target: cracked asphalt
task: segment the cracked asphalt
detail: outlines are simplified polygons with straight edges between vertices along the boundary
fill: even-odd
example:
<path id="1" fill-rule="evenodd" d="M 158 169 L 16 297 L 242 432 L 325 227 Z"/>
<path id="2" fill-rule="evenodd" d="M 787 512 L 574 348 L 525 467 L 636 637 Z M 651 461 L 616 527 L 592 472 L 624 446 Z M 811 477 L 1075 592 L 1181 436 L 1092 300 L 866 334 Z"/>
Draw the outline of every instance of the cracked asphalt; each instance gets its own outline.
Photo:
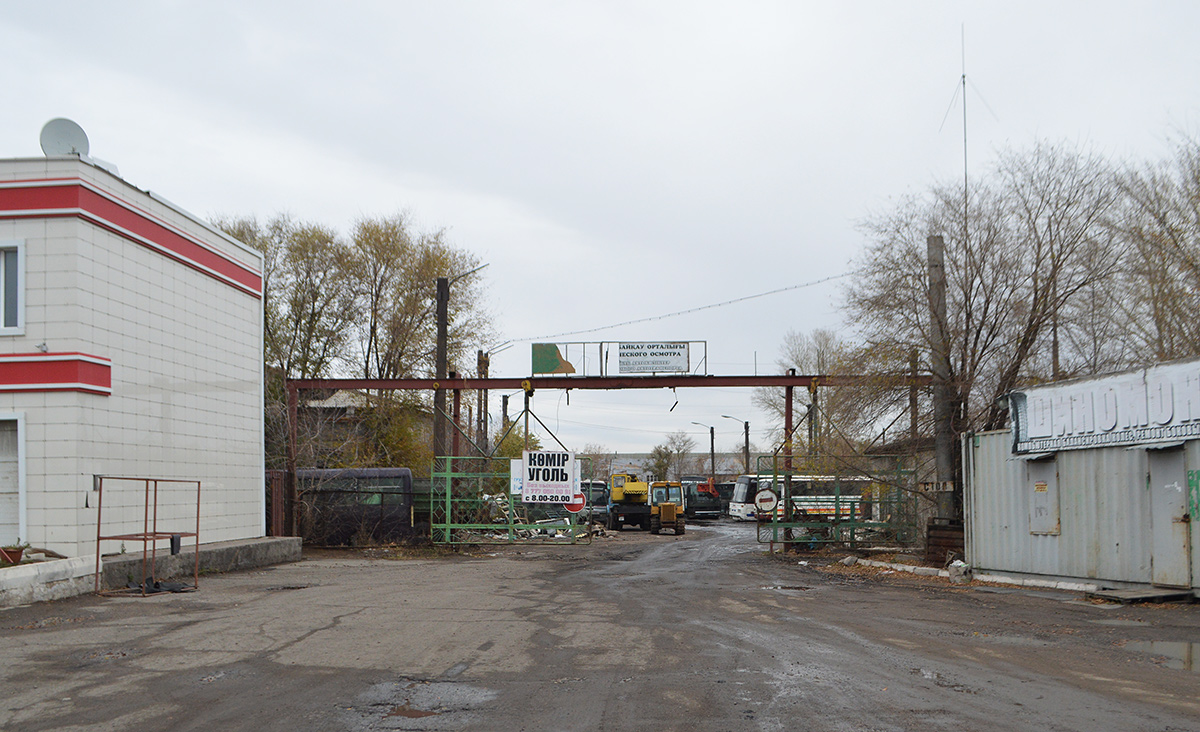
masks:
<path id="1" fill-rule="evenodd" d="M 949 585 L 945 581 L 830 565 L 826 556 L 764 555 L 750 525 L 719 523 L 692 528 L 681 538 L 629 532 L 585 546 L 480 548 L 469 556 L 392 560 L 325 551 L 296 564 L 202 578 L 200 592 L 139 598 L 84 597 L 0 611 L 0 730 L 64 730 L 1028 730 L 1200 730 L 1200 611 L 1196 605 L 1098 606 L 1070 593 Z"/>

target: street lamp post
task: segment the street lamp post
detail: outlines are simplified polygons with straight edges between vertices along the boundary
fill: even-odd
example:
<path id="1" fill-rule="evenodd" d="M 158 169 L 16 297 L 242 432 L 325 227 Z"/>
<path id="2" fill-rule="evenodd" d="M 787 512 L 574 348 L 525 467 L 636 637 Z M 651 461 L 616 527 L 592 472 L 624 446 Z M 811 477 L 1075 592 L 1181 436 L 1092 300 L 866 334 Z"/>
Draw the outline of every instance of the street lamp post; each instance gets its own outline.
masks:
<path id="1" fill-rule="evenodd" d="M 749 421 L 745 421 L 729 415 L 722 415 L 722 417 L 738 421 L 742 421 L 744 425 L 744 463 L 747 474 L 753 474 L 750 463 L 750 425 Z"/>
<path id="2" fill-rule="evenodd" d="M 434 395 L 434 458 L 444 456 L 446 449 L 446 394 L 440 383 L 447 378 L 448 324 L 448 307 L 450 295 L 450 286 L 455 282 L 483 269 L 488 264 L 484 264 L 467 272 L 451 277 L 439 277 L 436 281 L 436 316 L 437 326 L 435 360 L 435 377 L 439 383 Z"/>
<path id="3" fill-rule="evenodd" d="M 710 432 L 710 484 L 715 486 L 715 427 L 693 421 L 692 424 L 708 428 Z"/>

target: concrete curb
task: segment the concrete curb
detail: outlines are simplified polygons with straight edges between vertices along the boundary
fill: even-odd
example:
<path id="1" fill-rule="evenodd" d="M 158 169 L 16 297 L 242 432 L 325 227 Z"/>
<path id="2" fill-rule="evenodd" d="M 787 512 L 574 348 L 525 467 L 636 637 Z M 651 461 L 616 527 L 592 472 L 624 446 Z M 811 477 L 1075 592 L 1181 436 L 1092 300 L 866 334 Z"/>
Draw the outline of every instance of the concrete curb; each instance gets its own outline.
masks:
<path id="1" fill-rule="evenodd" d="M 1067 581 L 1024 578 L 988 573 L 989 574 L 973 574 L 973 579 L 983 582 L 1033 588 L 1050 589 L 1078 592 L 1097 592 L 1101 587 L 1096 584 Z M 912 573 L 917 575 L 949 577 L 949 572 L 944 569 L 940 570 L 935 568 L 891 563 L 865 559 L 859 559 L 856 563 L 868 566 Z"/>
<path id="2" fill-rule="evenodd" d="M 94 590 L 94 576 L 95 554 L 71 558 L 24 564 L 4 569 L 0 574 L 0 607 L 7 607 L 43 601 L 62 599 Z"/>
<path id="3" fill-rule="evenodd" d="M 857 563 L 868 566 L 912 573 L 917 575 L 926 576 L 932 576 L 949 577 L 948 571 L 930 567 L 926 567 L 902 564 L 889 563 L 875 560 L 859 559 Z"/>
<path id="4" fill-rule="evenodd" d="M 0 608 L 66 598 L 93 592 L 95 588 L 95 572 L 96 558 L 93 554 L 65 559 L 28 563 L 0 570 Z M 265 537 L 200 545 L 200 570 L 201 574 L 241 570 L 301 560 L 302 540 L 298 537 Z M 137 553 L 103 557 L 101 571 L 103 589 L 124 588 L 130 582 L 139 582 L 142 571 L 142 553 Z M 190 578 L 195 567 L 195 547 L 187 547 L 179 555 L 171 556 L 167 550 L 158 551 L 154 574 L 159 579 Z"/>
<path id="5" fill-rule="evenodd" d="M 1051 589 L 1080 592 L 1094 592 L 1102 588 L 1098 584 L 1066 581 L 1033 579 L 1034 578 L 1019 578 L 994 574 L 976 574 L 974 578 L 981 581 L 1002 584 L 1008 584 L 1025 587 Z"/>
<path id="6" fill-rule="evenodd" d="M 235 571 L 301 560 L 302 539 L 297 537 L 265 537 L 200 545 L 200 574 Z M 102 589 L 118 589 L 142 580 L 142 552 L 102 557 Z M 153 574 L 158 579 L 185 579 L 190 582 L 196 563 L 194 547 L 185 546 L 177 556 L 160 549 L 156 554 Z M 147 577 L 151 569 L 147 566 Z"/>

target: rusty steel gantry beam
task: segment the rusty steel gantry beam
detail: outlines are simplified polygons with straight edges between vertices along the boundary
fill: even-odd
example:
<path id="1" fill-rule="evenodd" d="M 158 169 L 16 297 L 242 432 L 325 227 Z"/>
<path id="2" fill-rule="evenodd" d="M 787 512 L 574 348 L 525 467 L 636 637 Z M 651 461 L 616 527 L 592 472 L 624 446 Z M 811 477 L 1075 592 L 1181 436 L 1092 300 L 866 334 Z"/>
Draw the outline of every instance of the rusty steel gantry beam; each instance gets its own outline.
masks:
<path id="1" fill-rule="evenodd" d="M 814 389 L 820 386 L 850 386 L 873 383 L 886 379 L 911 388 L 928 385 L 932 379 L 929 375 L 903 374 L 867 376 L 857 375 L 798 375 L 792 370 L 786 375 L 685 375 L 595 376 L 544 375 L 513 378 L 447 378 L 369 379 L 347 378 L 313 379 L 287 379 L 286 384 L 288 399 L 288 448 L 287 463 L 289 500 L 294 501 L 299 391 L 324 389 L 409 390 L 523 390 L 528 394 L 538 389 L 580 389 L 603 390 L 630 389 L 746 387 L 784 387 L 786 392 L 785 445 L 785 463 L 791 468 L 792 396 L 795 387 Z"/>

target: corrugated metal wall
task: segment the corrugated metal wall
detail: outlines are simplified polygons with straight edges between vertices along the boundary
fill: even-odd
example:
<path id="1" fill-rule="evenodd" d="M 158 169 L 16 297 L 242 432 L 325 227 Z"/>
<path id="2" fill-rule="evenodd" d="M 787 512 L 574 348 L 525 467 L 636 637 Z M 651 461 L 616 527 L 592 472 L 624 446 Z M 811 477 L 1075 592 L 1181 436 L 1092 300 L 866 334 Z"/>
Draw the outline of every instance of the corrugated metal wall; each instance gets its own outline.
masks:
<path id="1" fill-rule="evenodd" d="M 1056 467 L 1060 529 L 1059 535 L 1031 535 L 1030 512 L 1034 488 L 1029 459 L 1011 453 L 1012 434 L 1008 430 L 974 435 L 964 447 L 967 475 L 967 561 L 978 569 L 1138 583 L 1152 582 L 1152 530 L 1145 449 L 1118 447 L 1062 451 L 1040 458 Z M 1200 441 L 1187 442 L 1185 458 L 1188 467 L 1200 465 Z M 1192 586 L 1200 586 L 1195 575 L 1200 567 L 1200 548 L 1192 537 Z"/>

